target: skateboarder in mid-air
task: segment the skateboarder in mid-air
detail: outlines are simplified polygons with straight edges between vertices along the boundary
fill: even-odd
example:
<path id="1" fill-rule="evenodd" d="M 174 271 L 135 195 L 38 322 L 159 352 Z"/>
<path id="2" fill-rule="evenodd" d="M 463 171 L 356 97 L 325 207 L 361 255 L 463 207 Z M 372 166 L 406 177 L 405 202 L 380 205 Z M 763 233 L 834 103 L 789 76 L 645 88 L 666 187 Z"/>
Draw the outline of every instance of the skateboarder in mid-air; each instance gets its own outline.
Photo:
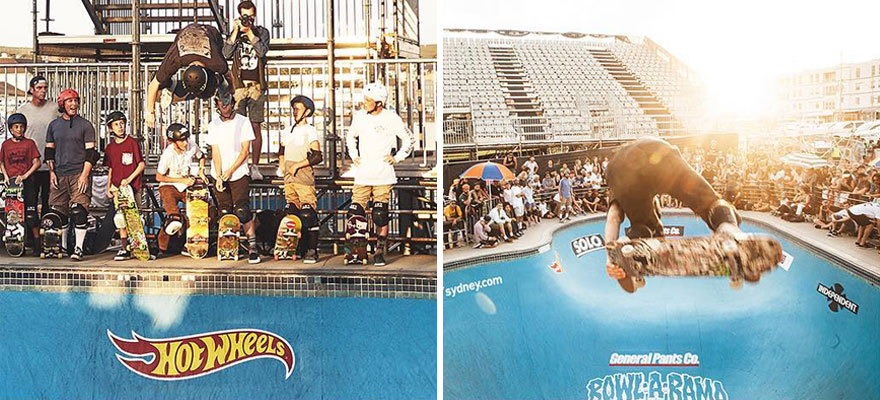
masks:
<path id="1" fill-rule="evenodd" d="M 663 237 L 663 227 L 660 217 L 660 207 L 654 196 L 666 193 L 679 200 L 703 219 L 716 235 L 724 235 L 730 238 L 741 237 L 739 227 L 740 217 L 733 206 L 721 198 L 708 182 L 686 163 L 677 149 L 665 141 L 654 138 L 642 138 L 618 150 L 608 165 L 606 177 L 610 192 L 609 204 L 605 228 L 606 243 L 618 240 L 620 226 L 626 216 L 630 219 L 631 228 L 627 236 L 631 239 Z M 609 276 L 617 280 L 626 291 L 631 292 L 644 282 L 630 279 L 623 268 L 613 263 L 610 254 L 606 261 L 606 270 Z M 760 278 L 760 274 L 750 274 L 746 268 L 745 280 L 756 283 Z"/>

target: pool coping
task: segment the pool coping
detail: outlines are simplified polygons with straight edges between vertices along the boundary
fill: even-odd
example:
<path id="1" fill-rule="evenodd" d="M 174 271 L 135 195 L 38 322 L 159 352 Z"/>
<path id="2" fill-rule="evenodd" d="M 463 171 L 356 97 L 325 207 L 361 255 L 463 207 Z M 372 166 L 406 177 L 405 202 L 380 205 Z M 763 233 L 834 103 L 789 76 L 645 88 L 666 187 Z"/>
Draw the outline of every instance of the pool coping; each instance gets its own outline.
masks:
<path id="1" fill-rule="evenodd" d="M 542 247 L 549 246 L 555 233 L 560 229 L 584 222 L 591 222 L 605 219 L 605 214 L 593 214 L 573 219 L 570 223 L 553 226 L 542 231 L 540 240 L 532 241 L 528 247 L 504 252 L 500 254 L 496 253 L 458 259 L 448 262 L 444 262 L 443 269 L 444 273 L 473 267 L 492 262 L 513 260 L 530 256 L 541 252 Z M 753 216 L 748 211 L 740 214 L 744 220 L 776 233 L 801 246 L 809 249 L 818 255 L 842 266 L 848 271 L 866 280 L 875 286 L 880 286 L 880 276 L 875 272 L 861 266 L 857 261 L 841 255 L 839 251 L 827 246 L 820 245 L 807 240 L 788 229 L 783 225 L 775 225 Z M 663 209 L 662 215 L 688 216 L 697 217 L 694 213 L 688 210 L 676 209 Z"/>

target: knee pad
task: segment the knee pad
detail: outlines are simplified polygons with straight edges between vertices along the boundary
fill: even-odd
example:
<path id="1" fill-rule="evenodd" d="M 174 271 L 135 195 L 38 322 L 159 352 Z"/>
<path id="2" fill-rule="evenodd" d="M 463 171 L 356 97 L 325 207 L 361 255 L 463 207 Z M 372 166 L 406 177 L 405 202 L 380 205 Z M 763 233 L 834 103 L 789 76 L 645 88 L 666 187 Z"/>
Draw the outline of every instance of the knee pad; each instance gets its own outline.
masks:
<path id="1" fill-rule="evenodd" d="M 36 210 L 28 207 L 25 212 L 25 222 L 28 227 L 39 227 L 39 219 L 36 213 Z"/>
<path id="2" fill-rule="evenodd" d="M 117 229 L 125 228 L 126 226 L 124 215 L 120 213 L 116 213 L 113 218 L 114 225 L 115 225 Z"/>
<path id="3" fill-rule="evenodd" d="M 739 226 L 741 219 L 735 208 L 728 202 L 722 199 L 718 199 L 712 206 L 709 211 L 708 218 L 708 222 L 710 227 L 713 231 L 717 229 L 720 224 L 726 222 Z"/>
<path id="4" fill-rule="evenodd" d="M 300 212 L 300 217 L 302 222 L 302 226 L 304 231 L 316 231 L 320 229 L 319 225 L 318 214 L 312 206 L 308 204 L 304 204 Z"/>
<path id="5" fill-rule="evenodd" d="M 387 225 L 389 221 L 388 204 L 383 202 L 376 202 L 373 207 L 372 211 L 372 215 L 373 223 L 378 227 L 383 227 Z"/>
<path id="6" fill-rule="evenodd" d="M 88 212 L 85 207 L 78 203 L 74 203 L 70 209 L 70 218 L 76 228 L 85 229 L 88 225 Z"/>
<path id="7" fill-rule="evenodd" d="M 366 216 L 366 213 L 364 209 L 361 205 L 356 203 L 353 203 L 349 206 L 348 210 L 346 214 L 346 218 L 348 219 L 356 215 L 364 217 Z"/>
<path id="8" fill-rule="evenodd" d="M 169 215 L 166 221 L 164 230 L 167 235 L 172 236 L 176 235 L 181 229 L 183 225 L 182 221 L 182 217 L 178 214 Z"/>
<path id="9" fill-rule="evenodd" d="M 239 207 L 235 208 L 234 213 L 239 219 L 242 224 L 248 223 L 252 218 L 252 215 L 249 208 L 245 206 L 246 207 Z"/>
<path id="10" fill-rule="evenodd" d="M 297 206 L 293 203 L 286 203 L 284 207 L 284 211 L 285 215 L 295 215 L 299 213 L 299 210 Z"/>
<path id="11" fill-rule="evenodd" d="M 48 214 L 53 214 L 58 217 L 52 217 L 53 223 L 61 223 L 57 228 L 64 229 L 68 227 L 69 223 L 69 218 L 67 214 L 54 207 L 50 207 L 49 211 L 43 216 L 50 215 Z"/>

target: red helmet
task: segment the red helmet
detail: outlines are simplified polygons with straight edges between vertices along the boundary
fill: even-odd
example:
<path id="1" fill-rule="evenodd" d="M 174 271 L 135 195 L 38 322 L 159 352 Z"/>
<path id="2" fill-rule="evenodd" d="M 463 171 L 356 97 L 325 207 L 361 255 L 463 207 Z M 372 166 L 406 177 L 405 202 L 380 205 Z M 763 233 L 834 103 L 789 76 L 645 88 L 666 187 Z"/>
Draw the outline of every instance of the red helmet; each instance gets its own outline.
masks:
<path id="1" fill-rule="evenodd" d="M 79 94 L 73 89 L 64 89 L 59 95 L 57 99 L 57 103 L 60 108 L 63 108 L 66 100 L 75 98 L 75 99 L 79 100 L 80 98 Z"/>

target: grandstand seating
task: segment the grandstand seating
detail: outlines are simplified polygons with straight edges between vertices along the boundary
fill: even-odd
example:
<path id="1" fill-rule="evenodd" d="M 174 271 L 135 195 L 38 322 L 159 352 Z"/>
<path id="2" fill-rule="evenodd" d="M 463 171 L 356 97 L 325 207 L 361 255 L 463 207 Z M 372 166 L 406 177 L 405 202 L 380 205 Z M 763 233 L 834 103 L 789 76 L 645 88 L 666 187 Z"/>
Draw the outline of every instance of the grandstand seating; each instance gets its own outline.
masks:
<path id="1" fill-rule="evenodd" d="M 577 141 L 600 138 L 617 138 L 680 133 L 682 126 L 674 114 L 676 110 L 689 110 L 683 101 L 675 101 L 675 108 L 669 105 L 670 99 L 677 99 L 677 91 L 690 86 L 658 57 L 638 44 L 626 43 L 599 43 L 583 40 L 462 37 L 453 36 L 444 38 L 444 104 L 446 108 L 464 108 L 470 111 L 474 129 L 474 139 L 479 145 L 517 141 Z"/>

